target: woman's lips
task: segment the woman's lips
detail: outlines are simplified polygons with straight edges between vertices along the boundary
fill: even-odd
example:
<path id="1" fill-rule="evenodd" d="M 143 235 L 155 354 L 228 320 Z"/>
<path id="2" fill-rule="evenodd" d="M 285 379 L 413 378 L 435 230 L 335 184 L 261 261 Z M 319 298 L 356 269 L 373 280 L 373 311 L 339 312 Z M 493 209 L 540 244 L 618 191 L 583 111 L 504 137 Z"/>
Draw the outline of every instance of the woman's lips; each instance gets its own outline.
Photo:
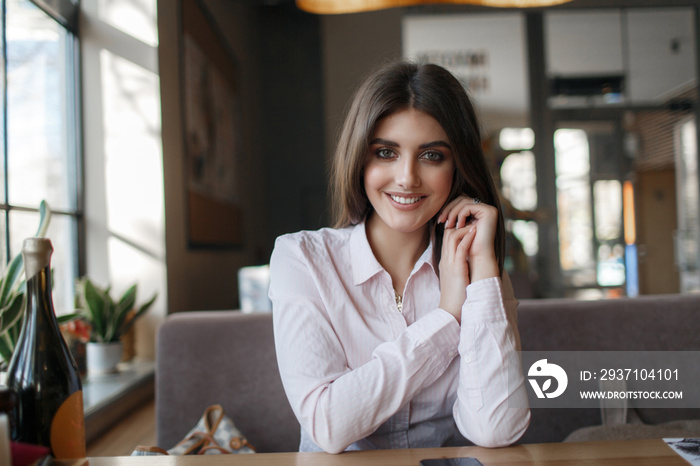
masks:
<path id="1" fill-rule="evenodd" d="M 412 195 L 406 195 L 386 193 L 390 200 L 393 205 L 398 208 L 402 210 L 411 210 L 418 207 L 427 196 L 414 194 Z"/>

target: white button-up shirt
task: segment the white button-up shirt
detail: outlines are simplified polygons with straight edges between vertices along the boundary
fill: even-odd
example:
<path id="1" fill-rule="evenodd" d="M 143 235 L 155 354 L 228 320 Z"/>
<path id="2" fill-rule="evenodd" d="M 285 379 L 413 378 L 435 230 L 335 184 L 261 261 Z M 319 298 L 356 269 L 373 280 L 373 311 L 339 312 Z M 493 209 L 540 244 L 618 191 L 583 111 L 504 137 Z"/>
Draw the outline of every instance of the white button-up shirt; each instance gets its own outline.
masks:
<path id="1" fill-rule="evenodd" d="M 283 386 L 302 429 L 300 450 L 337 452 L 354 449 L 435 447 L 464 442 L 459 433 L 480 446 L 504 446 L 514 442 L 526 431 L 530 416 L 520 362 L 515 299 L 508 280 L 493 278 L 469 284 L 460 325 L 454 317 L 438 307 L 440 296 L 439 281 L 432 259 L 432 245 L 424 251 L 406 282 L 401 313 L 397 307 L 391 278 L 375 258 L 367 239 L 364 222 L 354 227 L 301 232 L 278 237 L 271 259 L 271 294 L 276 350 Z"/>

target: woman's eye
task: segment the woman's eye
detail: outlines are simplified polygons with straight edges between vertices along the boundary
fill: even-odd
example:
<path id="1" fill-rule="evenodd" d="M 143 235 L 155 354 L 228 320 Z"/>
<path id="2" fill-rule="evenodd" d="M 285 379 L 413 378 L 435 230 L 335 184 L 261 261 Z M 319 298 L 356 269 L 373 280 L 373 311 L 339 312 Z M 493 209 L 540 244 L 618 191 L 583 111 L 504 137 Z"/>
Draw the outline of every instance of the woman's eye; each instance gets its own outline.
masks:
<path id="1" fill-rule="evenodd" d="M 389 149 L 380 149 L 376 151 L 376 154 L 378 158 L 385 159 L 392 158 L 394 155 L 393 151 Z"/>
<path id="2" fill-rule="evenodd" d="M 430 151 L 422 154 L 421 157 L 422 158 L 426 160 L 431 161 L 437 162 L 443 160 L 443 155 L 439 152 L 434 152 Z"/>

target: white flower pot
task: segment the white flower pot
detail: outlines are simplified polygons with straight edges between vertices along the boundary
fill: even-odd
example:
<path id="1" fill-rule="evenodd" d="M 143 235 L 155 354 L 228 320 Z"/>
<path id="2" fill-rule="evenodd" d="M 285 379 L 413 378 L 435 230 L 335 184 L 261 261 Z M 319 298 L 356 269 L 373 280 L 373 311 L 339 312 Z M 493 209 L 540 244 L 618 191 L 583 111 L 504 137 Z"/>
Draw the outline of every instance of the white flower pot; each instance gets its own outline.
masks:
<path id="1" fill-rule="evenodd" d="M 92 342 L 88 342 L 86 346 L 87 352 L 87 369 L 89 375 L 97 375 L 113 373 L 118 371 L 117 366 L 121 359 L 123 349 L 120 341 L 116 342 L 104 343 Z"/>

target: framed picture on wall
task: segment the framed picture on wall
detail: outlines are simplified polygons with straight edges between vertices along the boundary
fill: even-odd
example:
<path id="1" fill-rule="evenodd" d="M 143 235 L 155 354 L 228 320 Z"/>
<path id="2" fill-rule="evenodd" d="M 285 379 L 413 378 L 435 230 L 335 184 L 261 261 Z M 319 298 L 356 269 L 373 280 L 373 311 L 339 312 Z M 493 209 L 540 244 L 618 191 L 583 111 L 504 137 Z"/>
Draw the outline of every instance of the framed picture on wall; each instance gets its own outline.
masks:
<path id="1" fill-rule="evenodd" d="M 186 223 L 188 244 L 190 248 L 224 248 L 241 246 L 243 237 L 242 229 L 241 170 L 241 116 L 240 93 L 236 60 L 207 10 L 199 0 L 181 0 L 181 80 L 182 86 L 185 165 Z"/>

